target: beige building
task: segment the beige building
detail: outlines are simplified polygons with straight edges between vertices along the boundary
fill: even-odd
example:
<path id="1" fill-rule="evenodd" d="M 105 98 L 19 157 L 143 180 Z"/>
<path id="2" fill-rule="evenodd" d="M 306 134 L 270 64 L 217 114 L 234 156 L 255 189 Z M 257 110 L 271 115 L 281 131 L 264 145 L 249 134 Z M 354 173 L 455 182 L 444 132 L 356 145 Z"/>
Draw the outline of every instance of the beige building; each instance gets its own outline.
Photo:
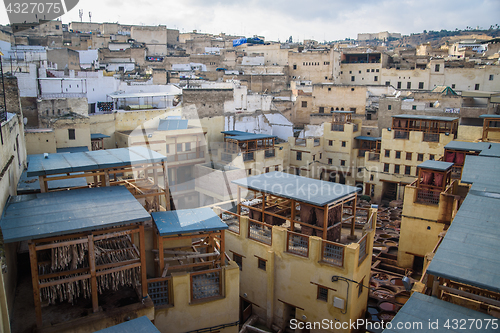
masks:
<path id="1" fill-rule="evenodd" d="M 308 80 L 314 83 L 334 82 L 338 82 L 340 69 L 340 53 L 332 49 L 313 49 L 309 50 L 304 50 L 301 52 L 292 52 L 288 54 L 289 74 L 292 80 Z"/>

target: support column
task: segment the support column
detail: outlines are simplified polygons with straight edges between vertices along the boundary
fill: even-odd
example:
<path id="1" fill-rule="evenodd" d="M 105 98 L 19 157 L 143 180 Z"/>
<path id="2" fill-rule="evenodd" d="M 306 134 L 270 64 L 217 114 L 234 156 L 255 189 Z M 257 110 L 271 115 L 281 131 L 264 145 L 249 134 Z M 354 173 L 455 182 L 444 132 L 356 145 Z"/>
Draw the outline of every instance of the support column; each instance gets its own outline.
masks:
<path id="1" fill-rule="evenodd" d="M 145 239 L 144 224 L 139 225 L 139 242 L 140 246 L 141 274 L 142 296 L 145 299 L 148 295 L 147 277 L 146 262 L 146 253 L 145 246 L 146 248 Z"/>
<path id="2" fill-rule="evenodd" d="M 98 298 L 97 283 L 96 274 L 95 259 L 94 244 L 93 235 L 91 234 L 92 235 L 88 235 L 88 257 L 91 276 L 91 287 L 92 309 L 94 313 L 98 311 Z"/>
<path id="3" fill-rule="evenodd" d="M 42 315 L 40 295 L 39 281 L 38 274 L 38 269 L 37 256 L 34 242 L 30 241 L 29 244 L 29 249 L 30 261 L 32 281 L 34 301 L 35 307 L 36 318 L 36 322 L 37 328 L 41 328 L 43 323 L 42 319 Z"/>

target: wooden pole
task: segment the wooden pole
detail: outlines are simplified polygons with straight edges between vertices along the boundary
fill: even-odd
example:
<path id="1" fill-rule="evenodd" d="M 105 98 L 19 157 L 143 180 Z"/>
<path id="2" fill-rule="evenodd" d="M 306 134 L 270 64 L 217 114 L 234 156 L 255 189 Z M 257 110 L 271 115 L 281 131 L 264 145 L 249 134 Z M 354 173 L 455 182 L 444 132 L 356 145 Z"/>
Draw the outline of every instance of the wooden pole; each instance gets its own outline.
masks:
<path id="1" fill-rule="evenodd" d="M 354 240 L 355 234 L 355 229 L 356 211 L 356 201 L 357 195 L 356 195 L 353 200 L 352 209 L 353 218 L 351 220 L 351 236 Z"/>
<path id="2" fill-rule="evenodd" d="M 144 224 L 140 223 L 142 224 L 139 227 L 139 236 L 140 240 L 139 241 L 140 249 L 141 271 L 142 298 L 143 296 L 143 298 L 147 297 L 148 293 L 147 279 L 146 260 L 146 249 L 145 239 Z"/>
<path id="3" fill-rule="evenodd" d="M 38 273 L 38 269 L 37 256 L 34 242 L 30 241 L 29 244 L 29 249 L 30 261 L 32 281 L 34 301 L 35 306 L 36 318 L 36 324 L 39 329 L 42 327 L 42 315 L 40 295 L 39 284 Z"/>
<path id="4" fill-rule="evenodd" d="M 164 266 L 164 260 L 163 241 L 164 241 L 163 237 L 160 236 L 159 229 L 157 235 L 158 239 L 158 243 L 159 259 L 159 272 L 163 272 Z"/>
<path id="5" fill-rule="evenodd" d="M 221 265 L 224 266 L 225 262 L 225 230 L 221 230 L 220 239 L 220 251 L 221 261 L 222 261 Z"/>
<path id="6" fill-rule="evenodd" d="M 45 182 L 45 177 L 43 176 L 39 176 L 39 181 L 41 193 L 49 192 L 48 191 L 48 185 L 46 181 Z"/>
<path id="7" fill-rule="evenodd" d="M 240 204 L 241 200 L 241 188 L 238 184 L 237 195 L 237 214 L 240 215 L 241 215 L 241 208 Z"/>
<path id="8" fill-rule="evenodd" d="M 155 226 L 153 226 L 153 231 L 152 229 L 153 237 L 153 249 L 156 250 L 158 249 L 158 236 L 157 231 Z M 154 264 L 154 270 L 155 277 L 158 277 L 161 272 L 159 272 L 159 270 L 158 265 Z"/>
<path id="9" fill-rule="evenodd" d="M 98 297 L 97 284 L 95 264 L 94 240 L 92 234 L 88 235 L 88 257 L 91 276 L 91 284 L 92 304 L 92 308 L 94 313 L 98 311 Z"/>
<path id="10" fill-rule="evenodd" d="M 292 205 L 291 210 L 291 222 L 290 229 L 293 233 L 294 230 L 295 216 L 296 201 L 292 199 L 291 202 Z"/>
<path id="11" fill-rule="evenodd" d="M 323 239 L 326 240 L 327 240 L 327 236 L 328 222 L 328 216 L 329 208 L 327 203 L 323 208 L 324 209 L 323 226 Z"/>
<path id="12" fill-rule="evenodd" d="M 170 193 L 169 188 L 168 177 L 167 168 L 164 161 L 161 162 L 164 176 L 164 188 L 166 204 L 166 210 L 169 211 L 171 210 L 170 201 Z"/>

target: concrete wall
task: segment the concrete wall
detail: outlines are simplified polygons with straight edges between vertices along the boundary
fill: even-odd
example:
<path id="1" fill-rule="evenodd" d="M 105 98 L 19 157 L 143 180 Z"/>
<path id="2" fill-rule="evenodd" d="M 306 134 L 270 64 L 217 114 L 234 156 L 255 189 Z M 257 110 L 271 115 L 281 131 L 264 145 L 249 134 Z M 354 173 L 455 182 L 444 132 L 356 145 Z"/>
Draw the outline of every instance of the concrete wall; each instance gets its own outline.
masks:
<path id="1" fill-rule="evenodd" d="M 309 80 L 314 83 L 337 82 L 340 69 L 339 70 L 340 53 L 331 49 L 327 50 L 317 51 L 289 52 L 289 75 L 292 79 Z"/>
<path id="2" fill-rule="evenodd" d="M 315 84 L 313 87 L 313 113 L 319 113 L 319 108 L 324 107 L 324 113 L 330 113 L 330 111 L 337 110 L 353 111 L 357 114 L 364 115 L 367 95 L 367 88 L 358 86 L 346 85 L 341 86 L 328 84 Z"/>
<path id="3" fill-rule="evenodd" d="M 27 150 L 28 155 L 36 154 L 51 153 L 56 153 L 56 142 L 55 133 L 53 129 L 47 129 L 45 130 L 26 130 L 25 134 Z"/>
<path id="4" fill-rule="evenodd" d="M 217 116 L 222 116 L 225 108 L 225 102 L 233 102 L 233 89 L 183 89 L 183 106 L 194 106 L 199 118 Z"/>

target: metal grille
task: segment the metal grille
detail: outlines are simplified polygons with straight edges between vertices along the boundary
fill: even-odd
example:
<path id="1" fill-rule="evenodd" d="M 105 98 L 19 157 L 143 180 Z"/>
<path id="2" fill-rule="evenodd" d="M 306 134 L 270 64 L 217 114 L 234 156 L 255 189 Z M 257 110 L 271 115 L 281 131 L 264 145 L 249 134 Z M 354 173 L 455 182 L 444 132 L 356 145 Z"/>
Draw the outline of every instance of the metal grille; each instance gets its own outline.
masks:
<path id="1" fill-rule="evenodd" d="M 366 245 L 367 239 L 366 235 L 360 240 L 359 244 L 360 244 L 359 250 L 358 265 L 358 266 L 363 262 L 367 255 Z"/>
<path id="2" fill-rule="evenodd" d="M 153 302 L 155 307 L 157 306 L 166 305 L 170 304 L 169 293 L 169 280 L 163 280 L 165 281 L 152 282 L 148 282 L 148 293 L 151 298 Z"/>
<path id="3" fill-rule="evenodd" d="M 249 221 L 249 229 L 248 238 L 253 239 L 264 243 L 270 245 L 272 244 L 272 227 L 264 224 L 254 223 L 256 222 Z"/>
<path id="4" fill-rule="evenodd" d="M 222 152 L 221 155 L 221 160 L 227 162 L 231 162 L 232 160 L 232 155 L 227 153 Z"/>
<path id="5" fill-rule="evenodd" d="M 222 211 L 222 215 L 221 217 L 222 221 L 228 225 L 229 230 L 239 234 L 240 225 L 239 222 L 239 216 L 235 214 L 233 215 L 226 211 Z"/>
<path id="6" fill-rule="evenodd" d="M 437 133 L 424 133 L 423 137 L 423 141 L 426 142 L 439 142 L 439 134 Z"/>
<path id="7" fill-rule="evenodd" d="M 197 300 L 209 298 L 216 297 L 221 295 L 220 290 L 220 270 L 208 273 L 196 274 L 191 274 L 192 280 L 192 299 Z"/>
<path id="8" fill-rule="evenodd" d="M 323 256 L 322 261 L 331 264 L 342 267 L 343 265 L 344 246 L 337 245 L 327 242 L 323 242 Z"/>
<path id="9" fill-rule="evenodd" d="M 308 255 L 309 237 L 303 235 L 295 234 L 288 232 L 287 252 L 293 253 L 299 255 L 307 257 Z"/>
<path id="10" fill-rule="evenodd" d="M 342 124 L 332 124 L 331 130 L 334 131 L 344 131 L 344 125 Z"/>
<path id="11" fill-rule="evenodd" d="M 250 152 L 248 153 L 244 153 L 243 156 L 243 161 L 250 161 L 254 160 L 254 152 Z"/>
<path id="12" fill-rule="evenodd" d="M 394 139 L 409 139 L 409 132 L 404 131 L 400 131 L 396 130 L 394 132 Z"/>
<path id="13" fill-rule="evenodd" d="M 439 199 L 440 193 L 428 190 L 419 190 L 417 194 L 417 202 L 419 203 L 433 205 L 438 205 L 439 203 Z"/>
<path id="14" fill-rule="evenodd" d="M 353 127 L 353 132 L 357 132 L 358 130 L 358 124 L 354 124 Z"/>
<path id="15" fill-rule="evenodd" d="M 461 179 L 462 167 L 453 166 L 451 169 L 451 175 L 452 179 Z"/>
<path id="16" fill-rule="evenodd" d="M 275 149 L 269 149 L 265 151 L 265 158 L 270 158 L 275 156 Z"/>
<path id="17" fill-rule="evenodd" d="M 369 155 L 368 159 L 374 161 L 379 161 L 380 159 L 380 153 L 369 153 Z"/>

